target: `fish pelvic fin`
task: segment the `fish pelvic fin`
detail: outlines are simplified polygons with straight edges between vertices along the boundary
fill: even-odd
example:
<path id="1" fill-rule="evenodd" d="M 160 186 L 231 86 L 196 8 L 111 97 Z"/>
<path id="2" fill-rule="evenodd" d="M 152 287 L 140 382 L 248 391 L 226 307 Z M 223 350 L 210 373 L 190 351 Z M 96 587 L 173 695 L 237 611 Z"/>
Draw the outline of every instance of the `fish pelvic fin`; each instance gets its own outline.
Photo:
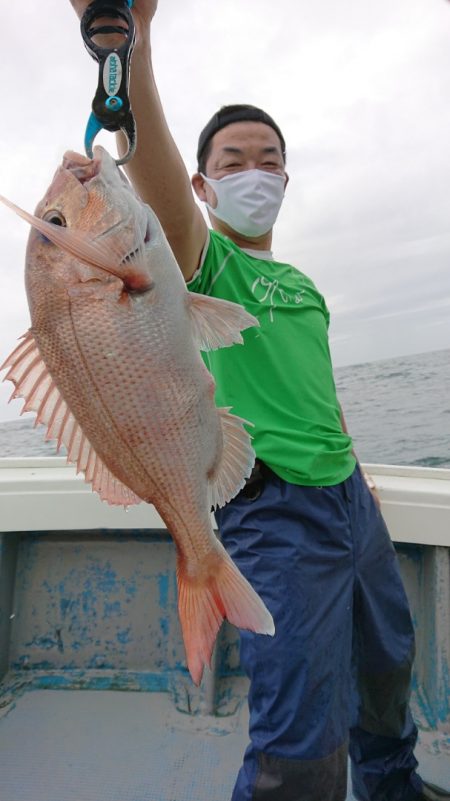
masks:
<path id="1" fill-rule="evenodd" d="M 219 541 L 217 541 L 217 549 L 202 564 L 200 576 L 189 570 L 181 555 L 179 555 L 177 566 L 178 596 L 178 607 L 186 653 L 188 669 L 195 684 L 200 685 L 205 665 L 211 666 L 213 648 L 221 623 L 225 618 L 236 627 L 271 636 L 275 633 L 273 618 L 261 599 L 233 562 Z"/>
<path id="2" fill-rule="evenodd" d="M 21 397 L 25 402 L 22 412 L 33 411 L 37 413 L 36 425 L 40 423 L 47 426 L 46 440 L 57 440 L 57 451 L 63 444 L 67 451 L 67 461 L 75 464 L 78 472 L 84 472 L 86 482 L 91 483 L 93 490 L 99 494 L 101 499 L 112 505 L 121 505 L 127 507 L 141 502 L 141 499 L 112 474 L 103 462 L 87 438 L 58 389 L 44 362 L 33 334 L 30 330 L 21 338 L 21 342 L 0 367 L 0 370 L 9 369 L 4 379 L 12 382 L 15 388 L 10 399 Z"/>
<path id="3" fill-rule="evenodd" d="M 187 301 L 192 323 L 194 337 L 198 344 L 200 350 L 207 351 L 230 346 L 237 343 L 243 345 L 243 339 L 240 332 L 250 327 L 259 325 L 257 318 L 250 314 L 240 305 L 231 301 L 208 296 L 192 292 L 187 294 Z"/>
<path id="4" fill-rule="evenodd" d="M 223 441 L 223 448 L 220 461 L 210 478 L 209 489 L 209 501 L 212 508 L 222 507 L 229 501 L 244 487 L 246 478 L 250 476 L 255 460 L 255 454 L 251 444 L 251 438 L 244 426 L 252 424 L 240 417 L 229 413 L 231 407 L 223 407 L 217 409 L 220 419 Z"/>

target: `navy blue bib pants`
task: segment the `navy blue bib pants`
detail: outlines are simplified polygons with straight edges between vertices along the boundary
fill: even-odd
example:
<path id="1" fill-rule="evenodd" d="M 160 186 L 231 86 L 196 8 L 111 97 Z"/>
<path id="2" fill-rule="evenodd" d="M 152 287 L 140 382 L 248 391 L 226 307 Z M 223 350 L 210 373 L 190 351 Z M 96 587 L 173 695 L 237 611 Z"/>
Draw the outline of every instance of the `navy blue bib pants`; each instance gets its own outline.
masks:
<path id="1" fill-rule="evenodd" d="M 418 735 L 408 707 L 414 636 L 409 608 L 398 567 L 396 555 L 382 517 L 357 467 L 349 480 L 332 487 L 305 487 L 287 483 L 267 469 L 256 491 L 244 491 L 215 514 L 225 548 L 265 602 L 274 617 L 276 632 L 273 638 L 241 631 L 241 663 L 249 678 L 250 740 L 231 801 L 346 801 L 348 752 L 352 761 L 353 792 L 360 801 L 413 801 L 423 785 L 415 770 L 417 763 L 412 752 Z"/>

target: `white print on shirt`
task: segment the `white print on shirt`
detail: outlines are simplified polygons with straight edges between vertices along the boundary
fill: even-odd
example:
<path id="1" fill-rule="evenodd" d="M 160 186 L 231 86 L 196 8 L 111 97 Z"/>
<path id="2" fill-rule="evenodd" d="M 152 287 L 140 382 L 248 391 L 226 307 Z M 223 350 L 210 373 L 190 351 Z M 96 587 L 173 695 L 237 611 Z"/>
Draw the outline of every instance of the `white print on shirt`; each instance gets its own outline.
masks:
<path id="1" fill-rule="evenodd" d="M 294 302 L 296 304 L 301 304 L 303 301 L 303 297 L 305 290 L 299 290 L 293 294 L 289 294 L 280 287 L 277 279 L 273 280 L 260 276 L 252 283 L 252 292 L 259 303 L 264 303 L 268 301 L 270 304 L 269 316 L 272 323 L 274 320 L 273 315 L 273 311 L 277 306 L 275 301 L 277 297 L 284 303 Z M 262 290 L 262 295 L 260 290 Z"/>

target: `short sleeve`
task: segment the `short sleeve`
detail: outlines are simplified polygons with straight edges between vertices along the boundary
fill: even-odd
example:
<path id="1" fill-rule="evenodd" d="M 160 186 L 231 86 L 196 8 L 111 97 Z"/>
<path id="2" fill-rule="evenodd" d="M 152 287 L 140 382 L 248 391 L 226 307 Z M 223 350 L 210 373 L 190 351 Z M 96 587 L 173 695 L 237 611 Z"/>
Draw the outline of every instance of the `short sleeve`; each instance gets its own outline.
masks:
<path id="1" fill-rule="evenodd" d="M 209 295 L 216 278 L 221 271 L 224 264 L 237 250 L 237 246 L 234 246 L 229 239 L 217 232 L 209 230 L 207 240 L 201 258 L 199 267 L 187 285 L 188 290 L 202 294 Z"/>
<path id="2" fill-rule="evenodd" d="M 202 253 L 199 266 L 190 280 L 186 284 L 189 291 L 192 291 L 204 294 L 203 285 L 207 282 L 209 277 L 208 275 L 209 271 L 208 268 L 209 264 L 206 264 L 209 250 L 211 245 L 211 233 L 208 229 L 208 234 Z M 212 260 L 208 260 L 208 262 Z"/>

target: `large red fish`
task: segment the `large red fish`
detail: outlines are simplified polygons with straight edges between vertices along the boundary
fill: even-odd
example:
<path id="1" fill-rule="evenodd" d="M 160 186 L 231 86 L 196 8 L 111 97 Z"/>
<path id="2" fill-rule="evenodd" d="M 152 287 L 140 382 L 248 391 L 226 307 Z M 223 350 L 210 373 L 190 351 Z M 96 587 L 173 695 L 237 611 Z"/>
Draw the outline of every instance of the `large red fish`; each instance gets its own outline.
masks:
<path id="1" fill-rule="evenodd" d="M 108 153 L 97 146 L 93 161 L 73 152 L 67 153 L 34 217 L 4 200 L 32 225 L 26 256 L 26 284 L 32 327 L 3 366 L 15 387 L 14 396 L 25 398 L 24 411 L 35 410 L 38 422 L 47 425 L 47 436 L 66 446 L 69 461 L 75 463 L 104 501 L 128 506 L 142 500 L 155 505 L 176 542 L 179 608 L 188 666 L 194 682 L 200 683 L 204 664 L 209 664 L 216 635 L 224 617 L 237 626 L 273 635 L 273 620 L 263 603 L 235 566 L 214 533 L 209 510 L 230 500 L 242 487 L 253 466 L 254 454 L 242 419 L 214 406 L 214 381 L 201 360 L 200 350 L 242 343 L 241 331 L 258 322 L 237 304 L 188 292 L 180 271 L 154 212 L 140 201 Z"/>

